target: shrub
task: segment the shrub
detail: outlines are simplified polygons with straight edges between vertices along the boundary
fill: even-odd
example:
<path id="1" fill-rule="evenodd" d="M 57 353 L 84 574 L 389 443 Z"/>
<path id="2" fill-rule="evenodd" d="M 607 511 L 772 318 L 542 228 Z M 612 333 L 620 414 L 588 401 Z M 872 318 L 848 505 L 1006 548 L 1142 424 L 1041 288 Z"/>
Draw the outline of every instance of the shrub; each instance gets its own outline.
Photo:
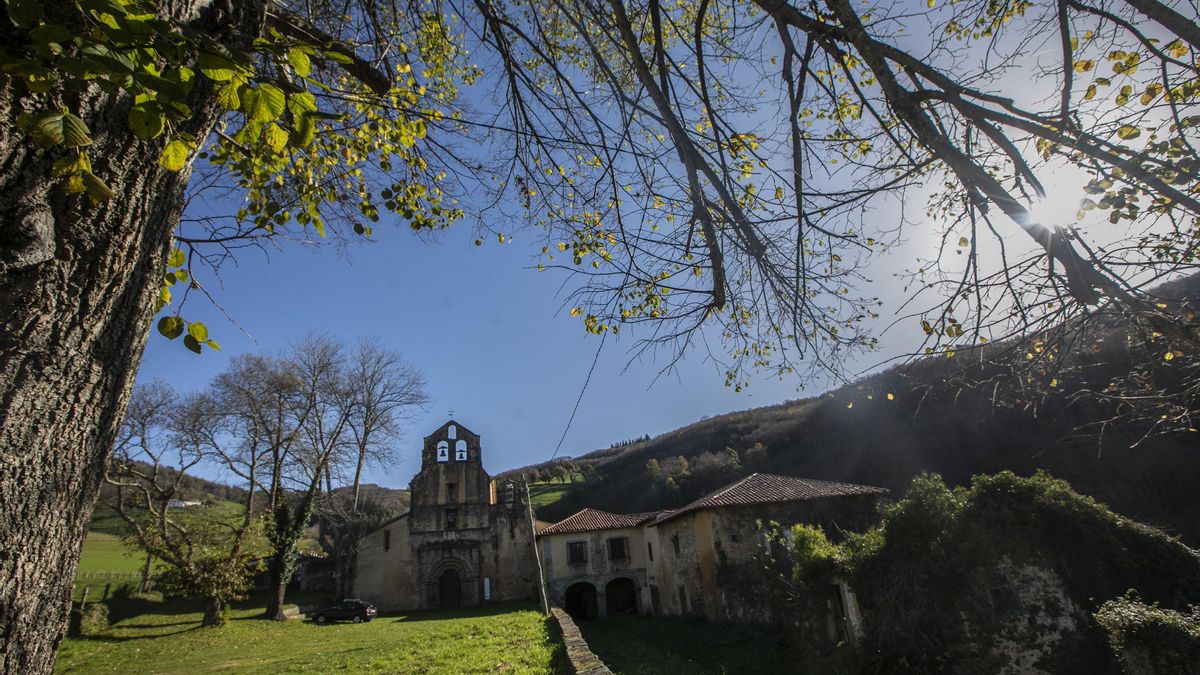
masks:
<path id="1" fill-rule="evenodd" d="M 1026 659 L 1024 666 L 1058 670 L 1071 664 L 1103 670 L 1116 667 L 1104 633 L 1092 616 L 1099 598 L 1111 598 L 1132 587 L 1151 600 L 1177 607 L 1200 602 L 1200 555 L 1162 532 L 1120 516 L 1094 500 L 1074 492 L 1066 482 L 1040 472 L 1027 478 L 1005 472 L 974 477 L 969 488 L 950 489 L 937 475 L 920 475 L 900 501 L 886 509 L 881 525 L 867 533 L 850 536 L 841 547 L 845 572 L 864 607 L 868 646 L 886 664 L 906 663 L 920 671 L 991 671 L 1013 664 L 1011 659 Z"/>
<path id="2" fill-rule="evenodd" d="M 86 604 L 82 609 L 76 608 L 72 609 L 71 615 L 70 634 L 77 637 L 82 636 L 94 636 L 110 628 L 108 605 L 100 602 Z"/>
<path id="3" fill-rule="evenodd" d="M 1155 673 L 1200 673 L 1200 608 L 1194 606 L 1186 613 L 1160 608 L 1157 603 L 1147 605 L 1142 602 L 1136 592 L 1131 590 L 1125 596 L 1106 602 L 1095 614 L 1095 619 L 1107 632 L 1113 650 L 1127 671 L 1133 675 L 1151 675 Z"/>

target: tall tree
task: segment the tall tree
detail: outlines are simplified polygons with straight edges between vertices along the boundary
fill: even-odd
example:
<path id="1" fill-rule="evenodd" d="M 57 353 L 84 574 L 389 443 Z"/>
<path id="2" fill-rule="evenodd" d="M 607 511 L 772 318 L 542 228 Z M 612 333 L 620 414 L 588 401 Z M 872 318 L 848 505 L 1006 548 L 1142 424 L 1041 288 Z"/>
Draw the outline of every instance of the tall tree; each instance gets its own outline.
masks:
<path id="1" fill-rule="evenodd" d="M 337 473 L 340 481 L 349 480 L 349 500 L 329 490 L 317 506 L 321 546 L 334 558 L 336 595 L 343 598 L 351 593 L 359 543 L 365 534 L 388 518 L 394 515 L 375 499 L 363 501 L 360 494 L 364 469 L 370 465 L 387 466 L 395 461 L 395 449 L 403 427 L 429 400 L 424 377 L 418 369 L 406 363 L 399 353 L 387 349 L 376 339 L 361 339 L 355 346 L 346 363 L 346 385 L 351 398 L 347 430 L 350 438 L 348 451 L 332 458 L 326 476 Z"/>

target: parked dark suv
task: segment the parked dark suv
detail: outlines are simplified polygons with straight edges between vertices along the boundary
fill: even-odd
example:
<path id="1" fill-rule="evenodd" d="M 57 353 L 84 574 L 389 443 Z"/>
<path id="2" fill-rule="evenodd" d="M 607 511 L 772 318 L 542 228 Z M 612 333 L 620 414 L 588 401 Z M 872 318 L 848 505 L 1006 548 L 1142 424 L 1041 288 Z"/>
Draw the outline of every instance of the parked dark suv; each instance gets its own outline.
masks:
<path id="1" fill-rule="evenodd" d="M 357 623 L 371 621 L 377 614 L 377 610 L 372 604 L 356 599 L 346 599 L 335 605 L 321 609 L 314 613 L 313 618 L 316 623 L 321 624 L 339 620 L 347 620 Z"/>

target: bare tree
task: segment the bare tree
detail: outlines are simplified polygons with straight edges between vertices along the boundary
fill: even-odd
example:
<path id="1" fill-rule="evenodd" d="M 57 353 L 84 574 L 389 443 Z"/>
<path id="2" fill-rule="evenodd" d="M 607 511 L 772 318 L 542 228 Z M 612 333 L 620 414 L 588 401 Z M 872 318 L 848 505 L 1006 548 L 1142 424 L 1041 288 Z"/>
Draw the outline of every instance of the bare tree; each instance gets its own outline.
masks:
<path id="1" fill-rule="evenodd" d="M 429 403 L 424 375 L 415 367 L 405 362 L 401 354 L 384 348 L 378 339 L 361 339 L 356 346 L 348 367 L 348 385 L 354 398 L 353 407 L 348 426 L 354 445 L 352 488 L 352 510 L 358 511 L 359 492 L 363 470 L 369 463 L 385 466 L 395 461 L 394 449 L 401 436 L 402 427 Z"/>
<path id="2" fill-rule="evenodd" d="M 907 290 L 920 304 L 899 308 L 904 324 L 929 338 L 922 351 L 947 355 L 1010 336 L 1037 336 L 1054 325 L 1119 319 L 1131 326 L 1130 336 L 1158 354 L 1186 354 L 1195 380 L 1196 315 L 1176 299 L 1154 297 L 1152 285 L 1197 270 L 1200 168 L 1195 103 L 1199 87 L 1193 5 L 1139 0 L 1071 0 L 1037 5 L 1025 2 L 881 3 L 698 0 L 668 5 L 657 0 L 528 0 L 509 4 L 476 0 L 458 11 L 482 16 L 477 33 L 498 55 L 504 122 L 516 132 L 508 177 L 530 218 L 546 228 L 545 264 L 581 277 L 573 311 L 596 334 L 645 323 L 644 348 L 667 348 L 674 359 L 713 335 L 701 327 L 719 325 L 729 385 L 742 386 L 750 369 L 848 378 L 850 357 L 877 344 L 865 322 L 880 314 L 879 300 L 861 293 L 885 249 L 920 219 L 934 220 L 940 231 L 934 256 L 921 262 Z M 1079 225 L 1040 222 L 1032 206 L 1043 200 L 1048 175 L 1081 172 L 1082 194 L 1053 198 L 1080 199 Z"/>
<path id="3" fill-rule="evenodd" d="M 195 393 L 180 400 L 170 387 L 158 381 L 135 390 L 114 457 L 104 479 L 114 488 L 109 506 L 127 523 L 127 537 L 167 567 L 157 576 L 166 590 L 205 599 L 204 626 L 223 625 L 229 601 L 242 597 L 250 586 L 260 553 L 256 545 L 259 533 L 254 490 L 247 490 L 239 513 L 232 514 L 221 508 L 186 508 L 185 503 L 198 495 L 189 494 L 185 484 L 190 472 L 209 463 L 222 446 L 221 417 L 210 396 Z"/>

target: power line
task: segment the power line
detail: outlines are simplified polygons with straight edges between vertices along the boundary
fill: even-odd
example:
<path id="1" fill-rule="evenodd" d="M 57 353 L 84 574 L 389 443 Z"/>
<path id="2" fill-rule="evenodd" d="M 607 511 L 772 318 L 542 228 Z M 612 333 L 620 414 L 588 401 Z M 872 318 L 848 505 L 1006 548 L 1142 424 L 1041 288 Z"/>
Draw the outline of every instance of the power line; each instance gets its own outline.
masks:
<path id="1" fill-rule="evenodd" d="M 550 459 L 553 460 L 559 452 L 567 434 L 572 424 L 598 361 L 602 349 L 609 333 L 605 332 L 595 354 L 594 358 L 569 419 L 556 448 Z"/>

